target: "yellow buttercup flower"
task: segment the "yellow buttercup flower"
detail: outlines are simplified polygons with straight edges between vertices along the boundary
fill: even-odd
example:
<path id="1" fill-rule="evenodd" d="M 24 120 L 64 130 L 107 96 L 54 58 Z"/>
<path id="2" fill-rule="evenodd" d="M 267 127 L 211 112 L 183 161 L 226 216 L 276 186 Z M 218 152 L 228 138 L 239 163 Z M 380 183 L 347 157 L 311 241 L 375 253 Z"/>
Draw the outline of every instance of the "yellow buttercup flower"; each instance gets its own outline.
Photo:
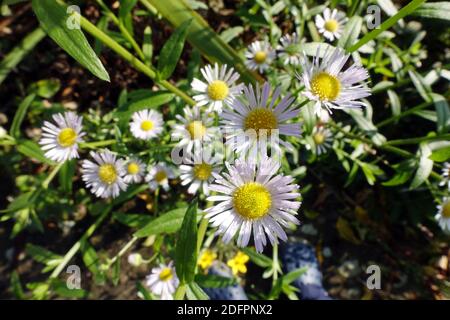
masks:
<path id="1" fill-rule="evenodd" d="M 240 251 L 235 255 L 235 257 L 229 260 L 228 259 L 227 265 L 231 268 L 234 275 L 237 275 L 238 273 L 245 274 L 247 271 L 246 263 L 249 261 L 249 256 L 244 253 Z"/>
<path id="2" fill-rule="evenodd" d="M 204 270 L 208 269 L 217 258 L 217 254 L 214 252 L 210 250 L 205 250 L 200 257 L 198 261 L 198 265 Z"/>

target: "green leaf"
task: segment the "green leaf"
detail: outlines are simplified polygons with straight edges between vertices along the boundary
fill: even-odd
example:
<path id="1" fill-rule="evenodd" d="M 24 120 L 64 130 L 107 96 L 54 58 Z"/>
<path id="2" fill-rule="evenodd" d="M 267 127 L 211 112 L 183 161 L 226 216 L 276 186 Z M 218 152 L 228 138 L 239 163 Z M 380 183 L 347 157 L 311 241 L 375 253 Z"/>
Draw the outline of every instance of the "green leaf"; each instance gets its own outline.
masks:
<path id="1" fill-rule="evenodd" d="M 414 170 L 415 163 L 414 159 L 409 159 L 407 160 L 402 162 L 398 164 L 393 166 L 395 168 L 396 172 L 396 173 L 392 178 L 387 181 L 383 182 L 382 185 L 387 186 L 396 186 L 401 185 L 407 182 L 412 176 L 414 172 L 413 170 Z"/>
<path id="2" fill-rule="evenodd" d="M 59 171 L 59 183 L 62 189 L 65 193 L 72 193 L 73 179 L 76 169 L 76 163 L 75 159 L 71 159 L 73 160 L 69 160 L 64 163 Z"/>
<path id="3" fill-rule="evenodd" d="M 173 233 L 177 232 L 180 228 L 183 222 L 183 220 L 187 211 L 185 207 L 172 210 L 151 221 L 141 229 L 134 233 L 134 236 L 139 238 L 163 233 Z"/>
<path id="4" fill-rule="evenodd" d="M 155 9 L 177 29 L 186 21 L 193 20 L 188 30 L 186 38 L 191 45 L 195 47 L 211 62 L 218 62 L 232 66 L 242 75 L 242 80 L 248 82 L 263 81 L 262 77 L 256 73 L 247 69 L 238 53 L 229 45 L 223 41 L 221 37 L 213 30 L 203 18 L 183 1 L 173 1 L 147 0 Z"/>
<path id="5" fill-rule="evenodd" d="M 425 3 L 420 6 L 413 14 L 415 16 L 423 17 L 427 18 L 438 19 L 446 21 L 450 21 L 450 2 L 433 2 L 431 3 Z"/>
<path id="6" fill-rule="evenodd" d="M 21 140 L 18 145 L 17 148 L 18 151 L 28 157 L 50 165 L 54 165 L 55 163 L 45 157 L 44 153 L 40 147 L 36 142 L 29 140 Z"/>
<path id="7" fill-rule="evenodd" d="M 181 24 L 166 42 L 162 48 L 158 59 L 158 63 L 157 67 L 158 73 L 158 79 L 165 80 L 170 77 L 175 69 L 184 47 L 184 44 L 188 29 L 191 24 L 192 20 L 188 20 Z"/>
<path id="8" fill-rule="evenodd" d="M 368 33 L 354 45 L 348 49 L 349 52 L 353 52 L 357 50 L 365 44 L 372 40 L 376 38 L 383 32 L 387 30 L 403 18 L 408 15 L 415 11 L 425 0 L 413 0 L 397 12 L 398 13 L 386 20 L 379 26 L 375 29 Z"/>
<path id="9" fill-rule="evenodd" d="M 39 195 L 40 195 L 41 189 L 37 189 L 37 190 L 30 191 L 22 194 L 17 197 L 8 205 L 7 209 L 1 210 L 0 209 L 0 213 L 5 213 L 16 212 L 23 209 L 28 208 L 33 205 Z"/>
<path id="10" fill-rule="evenodd" d="M 80 250 L 82 254 L 82 258 L 86 266 L 89 270 L 94 275 L 95 281 L 97 284 L 101 284 L 105 282 L 105 277 L 104 273 L 100 270 L 99 263 L 99 259 L 97 254 L 94 248 L 89 244 L 88 240 L 84 239 L 81 242 Z"/>
<path id="11" fill-rule="evenodd" d="M 401 105 L 400 100 L 398 96 L 395 91 L 391 90 L 387 90 L 388 96 L 390 101 L 392 113 L 393 116 L 399 116 L 401 113 Z"/>
<path id="12" fill-rule="evenodd" d="M 439 94 L 434 93 L 430 93 L 431 98 L 433 101 L 435 107 L 437 118 L 437 124 L 436 122 L 438 132 L 447 132 L 450 127 L 450 109 L 447 101 L 445 97 Z"/>
<path id="13" fill-rule="evenodd" d="M 36 261 L 46 265 L 56 266 L 63 258 L 63 257 L 52 252 L 43 247 L 35 245 L 28 243 L 26 246 L 26 253 L 29 255 Z"/>
<path id="14" fill-rule="evenodd" d="M 121 22 L 132 36 L 133 34 L 132 16 L 131 12 L 137 2 L 137 0 L 122 0 L 121 2 L 120 0 L 119 12 L 119 16 L 120 24 Z"/>
<path id="15" fill-rule="evenodd" d="M 345 28 L 338 42 L 338 47 L 342 48 L 347 49 L 355 43 L 361 31 L 363 20 L 361 17 L 357 16 L 352 16 L 354 17 L 350 18 L 348 22 L 346 23 Z"/>
<path id="16" fill-rule="evenodd" d="M 120 269 L 121 271 L 120 264 L 121 259 L 117 259 L 114 263 L 112 267 L 112 281 L 114 285 L 115 286 L 117 286 L 119 284 L 120 278 Z"/>
<path id="17" fill-rule="evenodd" d="M 144 90 L 140 92 L 139 96 L 135 97 L 131 96 L 131 92 L 129 95 L 129 101 L 118 108 L 113 114 L 114 116 L 119 118 L 119 122 L 121 127 L 128 125 L 128 123 L 133 113 L 145 109 L 155 109 L 162 105 L 167 103 L 173 100 L 174 95 L 166 91 L 160 91 L 156 92 L 148 90 Z"/>
<path id="18" fill-rule="evenodd" d="M 53 279 L 51 282 L 51 290 L 59 296 L 61 297 L 68 298 L 80 299 L 85 298 L 88 296 L 89 292 L 85 290 L 81 289 L 69 289 L 67 286 L 66 282 L 63 281 L 58 279 Z"/>
<path id="19" fill-rule="evenodd" d="M 444 147 L 446 148 L 442 148 L 435 150 L 433 150 L 431 156 L 430 154 L 429 159 L 438 162 L 444 162 L 450 159 L 450 147 Z"/>
<path id="20" fill-rule="evenodd" d="M 150 223 L 152 219 L 152 217 L 144 214 L 127 214 L 119 212 L 114 212 L 112 217 L 121 223 L 128 226 L 132 228 L 142 228 Z"/>
<path id="21" fill-rule="evenodd" d="M 201 287 L 208 288 L 221 288 L 225 287 L 234 286 L 237 282 L 238 281 L 234 278 L 229 278 L 211 274 L 206 275 L 202 274 L 197 274 L 195 277 L 195 282 L 199 284 Z"/>
<path id="22" fill-rule="evenodd" d="M 368 163 L 361 162 L 359 164 L 366 178 L 367 182 L 371 185 L 373 185 L 374 184 L 376 180 L 376 176 L 383 174 L 383 171 L 376 165 Z"/>
<path id="23" fill-rule="evenodd" d="M 28 90 L 30 93 L 34 93 L 38 96 L 47 99 L 49 99 L 55 95 L 59 90 L 61 86 L 60 80 L 56 79 L 43 79 L 31 84 Z"/>
<path id="24" fill-rule="evenodd" d="M 41 24 L 42 27 L 52 39 L 72 57 L 96 76 L 101 79 L 106 81 L 110 81 L 109 75 L 91 47 L 86 38 L 80 29 L 74 28 L 69 23 L 71 19 L 78 18 L 74 12 L 72 16 L 67 13 L 67 7 L 59 4 L 54 0 L 32 0 L 32 7 Z"/>
<path id="25" fill-rule="evenodd" d="M 29 107 L 33 101 L 35 97 L 35 94 L 30 94 L 22 100 L 15 114 L 10 130 L 10 135 L 16 139 L 20 137 L 20 127 L 24 119 Z"/>
<path id="26" fill-rule="evenodd" d="M 225 43 L 229 43 L 229 42 L 243 33 L 244 29 L 242 26 L 235 26 L 237 27 L 228 28 L 221 33 L 220 36 Z"/>
<path id="27" fill-rule="evenodd" d="M 430 92 L 431 94 L 431 88 L 426 84 L 424 80 L 421 76 L 420 74 L 413 70 L 409 70 L 408 73 L 415 87 L 416 87 L 417 91 L 425 101 L 431 101 L 431 97 Z"/>
<path id="28" fill-rule="evenodd" d="M 187 284 L 186 293 L 186 295 L 189 300 L 209 300 L 209 299 L 208 295 L 204 292 L 198 284 L 194 282 Z"/>
<path id="29" fill-rule="evenodd" d="M 18 273 L 14 270 L 11 274 L 11 280 L 10 285 L 13 293 L 15 297 L 16 298 L 21 300 L 26 298 L 25 294 L 22 287 Z"/>
<path id="30" fill-rule="evenodd" d="M 292 271 L 283 276 L 283 280 L 282 280 L 284 285 L 292 283 L 294 281 L 300 277 L 305 273 L 307 272 L 308 268 L 309 267 L 301 267 L 303 268 L 299 268 Z"/>
<path id="31" fill-rule="evenodd" d="M 411 183 L 410 189 L 413 189 L 419 187 L 428 177 L 431 174 L 433 166 L 433 160 L 429 159 L 430 155 L 431 155 L 431 151 L 429 147 L 426 143 L 421 143 L 419 153 L 420 157 L 418 167 L 418 168 L 413 179 Z"/>
<path id="32" fill-rule="evenodd" d="M 175 250 L 175 263 L 177 275 L 182 285 L 183 284 L 190 283 L 194 280 L 197 261 L 197 198 L 195 198 L 188 208 L 184 217 Z"/>
<path id="33" fill-rule="evenodd" d="M 42 28 L 38 28 L 28 34 L 19 44 L 6 55 L 0 63 L 0 85 L 8 75 L 22 60 L 46 35 Z"/>
<path id="34" fill-rule="evenodd" d="M 271 259 L 264 255 L 255 251 L 254 249 L 250 248 L 242 248 L 241 251 L 248 255 L 253 263 L 254 263 L 259 266 L 264 268 L 271 267 L 272 265 L 272 259 Z"/>

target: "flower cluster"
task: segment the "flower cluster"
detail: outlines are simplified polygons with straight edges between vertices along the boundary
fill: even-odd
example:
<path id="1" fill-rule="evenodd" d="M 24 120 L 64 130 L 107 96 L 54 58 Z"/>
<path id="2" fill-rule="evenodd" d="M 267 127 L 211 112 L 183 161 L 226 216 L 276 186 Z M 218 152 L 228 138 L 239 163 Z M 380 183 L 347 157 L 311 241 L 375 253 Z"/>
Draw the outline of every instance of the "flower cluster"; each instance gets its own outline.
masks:
<path id="1" fill-rule="evenodd" d="M 101 198 L 116 197 L 131 184 L 146 182 L 151 190 L 159 188 L 169 190 L 169 180 L 179 176 L 188 193 L 193 194 L 201 193 L 207 196 L 207 200 L 216 204 L 204 210 L 205 216 L 225 244 L 235 239 L 239 247 L 246 247 L 252 239 L 257 251 L 262 252 L 267 243 L 276 244 L 279 239 L 287 241 L 286 228 L 300 223 L 296 216 L 301 204 L 299 189 L 293 177 L 280 174 L 280 161 L 268 153 L 270 146 L 279 151 L 296 149 L 288 140 L 302 137 L 301 124 L 298 120 L 300 108 L 296 101 L 296 94 L 283 93 L 281 87 L 272 88 L 268 82 L 256 85 L 239 83 L 239 73 L 226 65 L 213 64 L 201 68 L 202 79 L 194 78 L 191 84 L 195 106 L 184 107 L 183 113 L 175 116 L 176 122 L 171 125 L 171 138 L 177 141 L 176 146 L 186 151 L 177 170 L 165 162 L 148 163 L 134 154 L 123 158 L 118 154 L 106 149 L 90 153 L 91 160 L 85 159 L 81 162 L 82 179 L 93 194 Z M 311 61 L 301 50 L 301 40 L 295 33 L 282 37 L 276 51 L 267 41 L 257 41 L 251 44 L 245 54 L 247 67 L 262 73 L 270 68 L 278 55 L 283 64 L 300 68 L 296 74 L 304 90 L 300 92 L 306 100 L 314 103 L 314 110 L 321 119 L 328 117 L 332 109 L 354 108 L 366 105 L 360 100 L 371 94 L 365 82 L 368 78 L 368 72 L 357 62 L 345 69 L 350 56 L 341 49 L 319 49 Z M 71 112 L 53 116 L 55 123 L 45 122 L 43 129 L 44 133 L 40 143 L 47 157 L 57 162 L 61 162 L 78 157 L 78 150 L 83 143 L 86 133 L 82 131 L 82 118 Z M 132 114 L 129 126 L 130 135 L 144 144 L 158 139 L 165 130 L 165 120 L 161 113 L 152 109 L 141 109 Z M 153 293 L 164 299 L 170 299 L 179 283 L 173 268 L 170 264 L 154 268 L 146 283 Z M 318 16 L 316 22 L 320 32 L 329 40 L 339 37 L 346 19 L 339 12 L 326 10 L 323 17 Z M 224 162 L 211 155 L 198 151 L 212 144 L 217 136 L 224 137 L 227 150 L 236 155 L 238 160 Z M 316 153 L 320 155 L 331 145 L 331 132 L 320 125 L 312 133 Z M 239 253 L 227 263 L 233 269 L 233 273 L 245 273 L 248 256 Z M 205 251 L 199 263 L 206 270 L 217 256 L 213 251 Z M 448 204 L 441 207 L 441 216 L 448 216 Z"/>

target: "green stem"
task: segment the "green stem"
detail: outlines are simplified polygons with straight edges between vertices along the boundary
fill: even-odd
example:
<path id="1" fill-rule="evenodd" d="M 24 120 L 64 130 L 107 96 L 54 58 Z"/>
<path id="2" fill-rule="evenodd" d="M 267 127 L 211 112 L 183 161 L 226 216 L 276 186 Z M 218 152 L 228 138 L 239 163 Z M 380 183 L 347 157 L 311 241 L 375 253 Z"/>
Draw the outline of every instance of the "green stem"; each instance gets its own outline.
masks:
<path id="1" fill-rule="evenodd" d="M 86 148 L 95 149 L 99 147 L 102 147 L 112 145 L 118 142 L 117 141 L 116 139 L 111 139 L 109 140 L 100 141 L 92 142 L 88 142 L 80 143 L 80 147 L 82 148 Z"/>
<path id="2" fill-rule="evenodd" d="M 138 238 L 133 236 L 130 241 L 128 241 L 126 245 L 119 251 L 117 255 L 116 255 L 106 264 L 105 268 L 106 270 L 108 269 L 119 259 L 129 250 L 138 239 Z"/>
<path id="3" fill-rule="evenodd" d="M 375 29 L 368 33 L 355 44 L 348 49 L 348 52 L 353 52 L 357 50 L 365 44 L 374 39 L 380 34 L 385 31 L 391 27 L 399 20 L 412 13 L 419 6 L 427 0 L 414 0 L 400 10 L 393 16 L 388 19 Z"/>
<path id="4" fill-rule="evenodd" d="M 153 15 L 157 15 L 158 13 L 157 9 L 151 4 L 146 0 L 139 0 Z"/>
<path id="5" fill-rule="evenodd" d="M 273 284 L 275 284 L 278 279 L 278 264 L 279 266 L 278 257 L 278 244 L 276 243 L 274 243 L 273 248 L 273 267 L 272 265 L 273 271 Z"/>
<path id="6" fill-rule="evenodd" d="M 370 145 L 375 148 L 386 151 L 396 154 L 405 158 L 414 157 L 414 154 L 411 153 L 405 150 L 388 145 L 384 144 L 382 145 L 375 145 L 371 140 L 351 133 L 344 130 L 340 127 L 334 123 L 330 121 L 328 124 L 329 125 L 335 129 L 339 131 L 349 138 L 358 140 Z"/>
<path id="7" fill-rule="evenodd" d="M 450 140 L 450 134 L 442 134 L 444 135 L 434 136 L 419 137 L 413 138 L 402 139 L 392 140 L 385 143 L 388 145 L 403 145 L 414 144 L 418 144 L 425 141 L 444 140 Z"/>
<path id="8" fill-rule="evenodd" d="M 161 81 L 157 82 L 157 75 L 155 71 L 144 63 L 134 56 L 127 50 L 85 18 L 81 16 L 81 26 L 84 30 L 103 43 L 127 61 L 137 70 L 143 73 L 163 87 L 177 95 L 185 101 L 189 105 L 193 106 L 197 103 L 195 101 L 182 91 L 170 83 L 166 80 Z"/>
<path id="9" fill-rule="evenodd" d="M 132 36 L 122 23 L 109 8 L 109 7 L 104 4 L 103 0 L 96 0 L 97 3 L 105 10 L 108 15 L 118 27 L 122 34 L 129 42 L 139 56 L 141 60 L 145 60 L 145 56 L 143 52 L 140 47 Z"/>
<path id="10" fill-rule="evenodd" d="M 80 249 L 82 242 L 87 240 L 94 232 L 104 220 L 106 218 L 112 207 L 110 204 L 102 213 L 97 219 L 85 232 L 82 236 L 72 247 L 65 255 L 63 259 L 60 264 L 56 267 L 50 276 L 49 279 L 57 278 L 62 271 L 78 251 Z"/>
<path id="11" fill-rule="evenodd" d="M 380 122 L 375 126 L 378 128 L 380 128 L 398 120 L 404 117 L 415 113 L 416 112 L 426 108 L 427 107 L 433 104 L 433 102 L 425 102 L 423 103 L 418 105 L 410 109 L 406 110 L 400 114 L 396 116 L 393 116 Z"/>
<path id="12" fill-rule="evenodd" d="M 45 180 L 42 185 L 43 189 L 47 189 L 50 183 L 59 171 L 64 163 L 65 162 L 60 162 L 62 163 L 58 163 L 53 169 Z"/>

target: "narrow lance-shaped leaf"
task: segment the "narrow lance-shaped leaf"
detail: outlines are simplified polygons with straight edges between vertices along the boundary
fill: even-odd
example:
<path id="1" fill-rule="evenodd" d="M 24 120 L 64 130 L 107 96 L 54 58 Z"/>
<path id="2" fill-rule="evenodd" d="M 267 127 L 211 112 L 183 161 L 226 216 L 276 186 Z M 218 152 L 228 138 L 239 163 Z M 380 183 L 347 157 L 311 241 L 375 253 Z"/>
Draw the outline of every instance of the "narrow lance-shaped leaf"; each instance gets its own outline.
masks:
<path id="1" fill-rule="evenodd" d="M 431 173 L 433 166 L 433 160 L 429 159 L 430 155 L 431 155 L 431 151 L 428 145 L 424 143 L 423 142 L 420 146 L 419 155 L 420 155 L 419 164 L 418 168 L 414 177 L 411 183 L 411 184 L 410 188 L 413 189 L 419 187 L 428 177 Z"/>
<path id="2" fill-rule="evenodd" d="M 20 126 L 24 119 L 29 107 L 34 99 L 35 98 L 35 94 L 30 94 L 21 102 L 15 114 L 10 130 L 10 135 L 15 138 L 19 138 L 20 136 Z"/>
<path id="3" fill-rule="evenodd" d="M 98 58 L 80 29 L 78 21 L 79 14 L 74 12 L 70 14 L 68 8 L 59 4 L 54 0 L 32 0 L 32 6 L 34 11 L 40 22 L 42 27 L 53 40 L 71 56 L 95 75 L 102 80 L 110 81 L 109 75 Z"/>
<path id="4" fill-rule="evenodd" d="M 184 217 L 178 240 L 176 244 L 176 250 L 175 261 L 176 271 L 181 284 L 190 283 L 194 281 L 196 265 L 197 263 L 197 199 L 195 199 L 188 208 Z"/>
<path id="5" fill-rule="evenodd" d="M 168 212 L 155 219 L 151 221 L 146 225 L 135 233 L 134 236 L 138 237 L 145 237 L 158 234 L 165 233 L 173 233 L 179 230 L 183 222 L 186 212 L 186 208 L 180 208 Z"/>
<path id="6" fill-rule="evenodd" d="M 154 8 L 176 28 L 186 21 L 193 19 L 192 23 L 189 28 L 187 35 L 187 40 L 195 47 L 211 62 L 218 62 L 232 66 L 240 72 L 244 81 L 255 82 L 255 80 L 261 82 L 264 80 L 258 74 L 247 69 L 243 63 L 242 59 L 232 47 L 226 43 L 222 39 L 208 24 L 198 13 L 191 9 L 185 1 L 174 1 L 148 0 Z"/>
<path id="7" fill-rule="evenodd" d="M 158 71 L 158 76 L 160 80 L 165 80 L 171 76 L 175 68 L 183 50 L 188 28 L 193 20 L 187 20 L 179 27 L 175 31 L 167 41 L 162 48 L 159 56 L 157 69 Z"/>
<path id="8" fill-rule="evenodd" d="M 6 55 L 0 63 L 0 84 L 1 84 L 13 68 L 14 69 L 22 60 L 46 35 L 42 28 L 38 28 L 28 34 L 19 44 Z"/>

